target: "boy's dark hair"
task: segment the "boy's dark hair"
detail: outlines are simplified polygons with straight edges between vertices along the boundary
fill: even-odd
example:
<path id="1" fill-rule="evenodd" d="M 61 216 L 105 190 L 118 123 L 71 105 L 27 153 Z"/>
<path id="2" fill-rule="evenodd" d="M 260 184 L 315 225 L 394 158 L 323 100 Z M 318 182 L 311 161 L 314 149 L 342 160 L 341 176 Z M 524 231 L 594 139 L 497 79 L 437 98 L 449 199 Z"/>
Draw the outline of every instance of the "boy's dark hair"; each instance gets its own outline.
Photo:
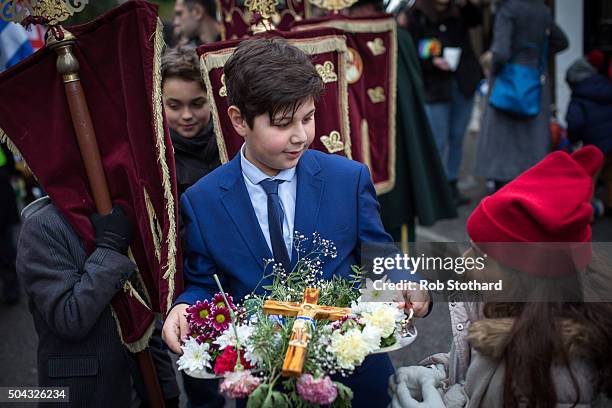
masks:
<path id="1" fill-rule="evenodd" d="M 211 17 L 215 20 L 217 20 L 217 5 L 216 0 L 184 0 L 184 3 L 190 12 L 195 4 L 200 4 L 204 9 L 207 15 Z"/>
<path id="2" fill-rule="evenodd" d="M 187 45 L 180 45 L 176 47 L 167 49 L 162 56 L 161 65 L 162 85 L 165 80 L 172 78 L 179 78 L 188 81 L 192 81 L 199 82 L 204 90 L 205 87 L 200 72 L 198 58 L 195 47 Z"/>
<path id="3" fill-rule="evenodd" d="M 293 116 L 302 103 L 312 97 L 316 102 L 324 89 L 324 84 L 322 79 L 306 54 L 282 38 L 257 38 L 241 42 L 225 65 L 224 70 L 229 104 L 237 106 L 247 123 L 252 129 L 255 117 L 265 113 L 269 114 L 270 122 L 274 123 L 275 116 L 279 113 Z"/>

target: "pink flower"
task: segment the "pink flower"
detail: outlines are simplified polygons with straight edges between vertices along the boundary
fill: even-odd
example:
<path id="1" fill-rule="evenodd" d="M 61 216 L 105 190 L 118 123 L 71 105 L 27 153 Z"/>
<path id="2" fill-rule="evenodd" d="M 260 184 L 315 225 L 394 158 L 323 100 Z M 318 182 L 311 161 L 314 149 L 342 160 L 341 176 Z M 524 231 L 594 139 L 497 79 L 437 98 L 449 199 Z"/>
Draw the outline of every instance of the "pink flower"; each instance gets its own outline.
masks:
<path id="1" fill-rule="evenodd" d="M 227 397 L 231 399 L 246 398 L 260 385 L 261 379 L 252 375 L 250 370 L 241 370 L 243 371 L 230 372 L 226 374 L 224 379 L 219 386 L 219 391 Z"/>
<path id="2" fill-rule="evenodd" d="M 302 399 L 313 404 L 324 405 L 328 405 L 334 402 L 339 392 L 329 376 L 326 376 L 315 380 L 311 374 L 302 374 L 297 382 L 297 390 Z"/>
<path id="3" fill-rule="evenodd" d="M 340 329 L 344 331 L 345 330 L 356 327 L 361 323 L 359 318 L 354 316 L 347 315 L 345 316 L 344 316 L 340 319 L 332 323 L 332 330 L 336 330 Z"/>
<path id="4" fill-rule="evenodd" d="M 193 305 L 186 309 L 187 313 L 187 318 L 188 322 L 200 327 L 204 327 L 210 324 L 209 320 L 211 311 L 211 306 L 207 300 L 202 301 L 198 301 Z"/>
<path id="5" fill-rule="evenodd" d="M 211 305 L 219 308 L 223 308 L 227 307 L 222 294 L 221 293 L 217 293 L 212 299 L 211 301 Z M 233 299 L 232 296 L 231 296 L 226 293 L 226 297 L 228 301 L 230 308 L 235 311 L 237 309 L 236 308 L 233 303 Z"/>
<path id="6" fill-rule="evenodd" d="M 221 307 L 223 308 L 213 306 L 211 309 L 210 319 L 210 323 L 214 329 L 220 333 L 227 329 L 231 321 L 229 310 L 225 307 Z"/>

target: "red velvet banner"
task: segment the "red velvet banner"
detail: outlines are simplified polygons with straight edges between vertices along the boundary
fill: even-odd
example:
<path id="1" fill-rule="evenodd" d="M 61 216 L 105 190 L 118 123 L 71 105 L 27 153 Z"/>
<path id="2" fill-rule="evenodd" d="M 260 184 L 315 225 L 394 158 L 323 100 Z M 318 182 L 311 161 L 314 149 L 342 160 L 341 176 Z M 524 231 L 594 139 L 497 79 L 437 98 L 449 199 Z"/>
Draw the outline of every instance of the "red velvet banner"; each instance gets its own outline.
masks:
<path id="1" fill-rule="evenodd" d="M 118 317 L 124 342 L 133 350 L 144 347 L 144 337 L 154 320 L 154 311 L 165 313 L 173 301 L 174 293 L 182 291 L 182 279 L 177 221 L 178 217 L 173 152 L 161 104 L 160 56 L 163 39 L 157 16 L 157 7 L 145 1 L 130 1 L 90 23 L 67 28 L 77 38 L 73 49 L 80 66 L 79 73 L 96 134 L 112 201 L 123 206 L 135 227 L 135 238 L 130 248 L 140 273 L 111 302 Z M 84 242 L 88 251 L 92 251 L 94 234 L 89 218 L 95 209 L 73 127 L 62 80 L 56 69 L 56 55 L 54 51 L 44 48 L 0 76 L 0 131 L 18 149 L 44 189 Z"/>
<path id="2" fill-rule="evenodd" d="M 346 36 L 348 51 L 346 73 L 348 85 L 350 129 L 353 158 L 369 166 L 378 195 L 391 191 L 395 184 L 395 128 L 397 73 L 397 53 L 396 24 L 393 16 L 384 13 L 361 17 L 350 17 L 339 15 L 333 15 L 322 18 L 295 22 L 292 30 L 309 30 L 330 27 L 340 30 Z"/>
<path id="3" fill-rule="evenodd" d="M 309 55 L 325 82 L 325 93 L 318 103 L 315 115 L 316 136 L 311 147 L 324 152 L 340 154 L 351 158 L 350 133 L 348 117 L 348 104 L 347 84 L 344 70 L 337 68 L 345 65 L 346 48 L 345 39 L 336 29 L 319 29 L 292 33 L 272 31 L 261 35 L 283 37 Z M 229 105 L 224 81 L 223 66 L 241 40 L 231 40 L 198 47 L 201 63 L 202 74 L 205 80 L 213 118 L 222 163 L 227 162 L 238 152 L 243 142 L 243 138 L 235 132 L 227 115 Z"/>

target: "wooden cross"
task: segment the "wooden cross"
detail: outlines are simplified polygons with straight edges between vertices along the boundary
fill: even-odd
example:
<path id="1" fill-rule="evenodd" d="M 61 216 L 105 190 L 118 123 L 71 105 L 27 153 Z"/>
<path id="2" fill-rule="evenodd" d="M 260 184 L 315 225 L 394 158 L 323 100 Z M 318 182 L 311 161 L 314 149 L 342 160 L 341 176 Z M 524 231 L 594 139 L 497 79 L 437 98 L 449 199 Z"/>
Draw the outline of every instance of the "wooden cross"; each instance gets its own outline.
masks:
<path id="1" fill-rule="evenodd" d="M 269 315 L 297 316 L 293 326 L 289 344 L 282 367 L 282 376 L 297 376 L 301 375 L 303 368 L 307 346 L 310 338 L 310 331 L 311 327 L 314 323 L 314 319 L 333 321 L 338 320 L 351 313 L 351 309 L 327 306 L 317 305 L 320 290 L 312 288 L 306 288 L 303 295 L 303 299 L 302 303 L 266 300 L 264 304 L 264 312 Z"/>

